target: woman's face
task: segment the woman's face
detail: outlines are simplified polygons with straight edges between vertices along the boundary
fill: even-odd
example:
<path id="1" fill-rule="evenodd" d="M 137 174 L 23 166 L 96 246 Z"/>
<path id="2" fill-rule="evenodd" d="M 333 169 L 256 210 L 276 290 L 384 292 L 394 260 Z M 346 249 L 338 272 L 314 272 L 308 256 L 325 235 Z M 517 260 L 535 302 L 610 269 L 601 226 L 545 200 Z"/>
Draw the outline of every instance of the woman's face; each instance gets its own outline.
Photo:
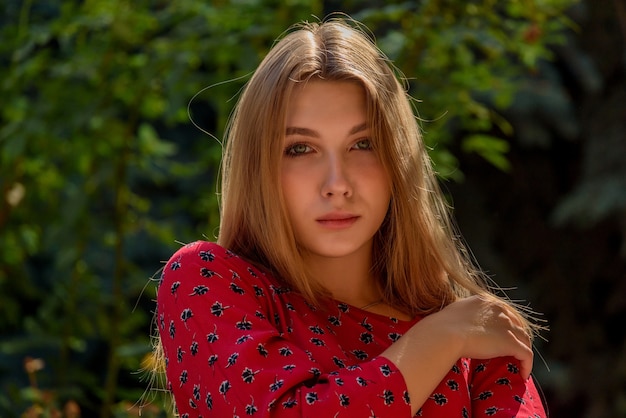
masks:
<path id="1" fill-rule="evenodd" d="M 370 261 L 373 237 L 383 221 L 388 209 L 391 194 L 389 177 L 371 146 L 364 89 L 355 82 L 341 82 L 312 79 L 296 89 L 287 107 L 285 136 L 281 166 L 281 183 L 286 206 L 298 245 L 304 250 L 307 258 L 331 258 L 361 256 Z"/>

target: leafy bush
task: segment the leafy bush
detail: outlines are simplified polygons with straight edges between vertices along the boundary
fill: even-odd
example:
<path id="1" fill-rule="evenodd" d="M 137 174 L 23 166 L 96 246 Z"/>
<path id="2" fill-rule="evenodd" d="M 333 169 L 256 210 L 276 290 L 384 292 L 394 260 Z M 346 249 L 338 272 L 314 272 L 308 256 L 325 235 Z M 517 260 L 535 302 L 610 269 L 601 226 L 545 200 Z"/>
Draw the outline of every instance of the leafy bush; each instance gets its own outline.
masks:
<path id="1" fill-rule="evenodd" d="M 215 185 L 221 150 L 219 140 L 237 93 L 273 41 L 289 24 L 331 12 L 321 1 L 291 0 L 287 2 L 251 0 L 203 2 L 189 0 L 170 2 L 107 0 L 41 2 L 6 0 L 0 23 L 0 192 L 0 388 L 1 416 L 137 416 L 136 404 L 148 384 L 138 373 L 150 352 L 151 317 L 159 266 L 177 247 L 176 240 L 191 241 L 205 234 L 211 240 L 219 221 Z M 547 45 L 557 40 L 566 21 L 560 16 L 572 0 L 528 1 L 484 1 L 444 0 L 416 2 L 334 2 L 374 30 L 381 45 L 409 79 L 412 96 L 424 100 L 418 107 L 437 168 L 443 177 L 462 178 L 453 153 L 458 149 L 477 153 L 496 166 L 507 170 L 507 136 L 512 128 L 498 113 L 510 103 L 519 75 L 549 55 Z M 143 416 L 165 416 L 168 407 L 157 401 L 143 409 Z M 195 122 L 214 137 L 207 137 L 188 121 L 187 104 L 199 92 L 189 107 Z"/>

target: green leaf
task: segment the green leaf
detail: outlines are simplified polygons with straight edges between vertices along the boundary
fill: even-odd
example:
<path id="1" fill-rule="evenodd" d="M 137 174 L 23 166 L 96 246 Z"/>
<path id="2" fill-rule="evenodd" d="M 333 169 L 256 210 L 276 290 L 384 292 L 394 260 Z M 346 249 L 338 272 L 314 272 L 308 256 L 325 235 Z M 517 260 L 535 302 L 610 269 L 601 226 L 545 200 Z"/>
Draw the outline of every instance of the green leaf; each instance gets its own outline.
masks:
<path id="1" fill-rule="evenodd" d="M 511 167 L 509 162 L 505 154 L 509 151 L 510 145 L 506 140 L 486 134 L 475 134 L 465 137 L 462 143 L 462 150 L 469 153 L 473 152 L 480 155 L 493 165 L 503 171 L 509 171 Z"/>

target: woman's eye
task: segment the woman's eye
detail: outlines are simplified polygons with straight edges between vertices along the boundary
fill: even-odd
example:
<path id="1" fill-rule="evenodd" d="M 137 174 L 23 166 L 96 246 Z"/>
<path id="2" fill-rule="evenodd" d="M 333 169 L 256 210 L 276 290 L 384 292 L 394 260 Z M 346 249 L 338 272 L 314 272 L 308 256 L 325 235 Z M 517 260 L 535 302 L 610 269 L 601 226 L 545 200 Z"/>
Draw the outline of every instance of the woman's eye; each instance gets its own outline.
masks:
<path id="1" fill-rule="evenodd" d="M 311 149 L 307 144 L 301 143 L 297 143 L 287 147 L 285 151 L 285 154 L 289 156 L 295 156 L 304 154 L 308 153 Z"/>
<path id="2" fill-rule="evenodd" d="M 370 139 L 361 139 L 354 144 L 353 148 L 360 150 L 368 150 L 372 148 L 371 142 Z"/>

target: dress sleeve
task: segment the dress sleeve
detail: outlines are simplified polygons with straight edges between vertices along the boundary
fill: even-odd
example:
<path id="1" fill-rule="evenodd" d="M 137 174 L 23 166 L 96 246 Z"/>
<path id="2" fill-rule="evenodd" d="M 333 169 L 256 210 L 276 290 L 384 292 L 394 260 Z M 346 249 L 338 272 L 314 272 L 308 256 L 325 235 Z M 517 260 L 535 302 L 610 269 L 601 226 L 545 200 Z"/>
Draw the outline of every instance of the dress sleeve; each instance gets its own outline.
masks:
<path id="1" fill-rule="evenodd" d="M 410 417 L 410 410 L 404 379 L 396 366 L 380 356 L 352 367 L 344 367 L 324 372 L 306 350 L 286 338 L 275 324 L 274 293 L 281 290 L 262 279 L 262 273 L 218 245 L 206 242 L 196 242 L 182 248 L 174 254 L 164 268 L 157 296 L 157 322 L 166 361 L 166 374 L 180 417 L 236 416 L 279 417 L 356 417 L 381 416 Z"/>
<path id="2" fill-rule="evenodd" d="M 542 403 L 542 399 L 538 392 L 532 377 L 526 381 L 521 377 L 519 361 L 511 357 L 501 357 L 488 360 L 471 360 L 470 388 L 472 403 L 472 417 L 492 417 L 545 418 L 546 414 Z"/>

